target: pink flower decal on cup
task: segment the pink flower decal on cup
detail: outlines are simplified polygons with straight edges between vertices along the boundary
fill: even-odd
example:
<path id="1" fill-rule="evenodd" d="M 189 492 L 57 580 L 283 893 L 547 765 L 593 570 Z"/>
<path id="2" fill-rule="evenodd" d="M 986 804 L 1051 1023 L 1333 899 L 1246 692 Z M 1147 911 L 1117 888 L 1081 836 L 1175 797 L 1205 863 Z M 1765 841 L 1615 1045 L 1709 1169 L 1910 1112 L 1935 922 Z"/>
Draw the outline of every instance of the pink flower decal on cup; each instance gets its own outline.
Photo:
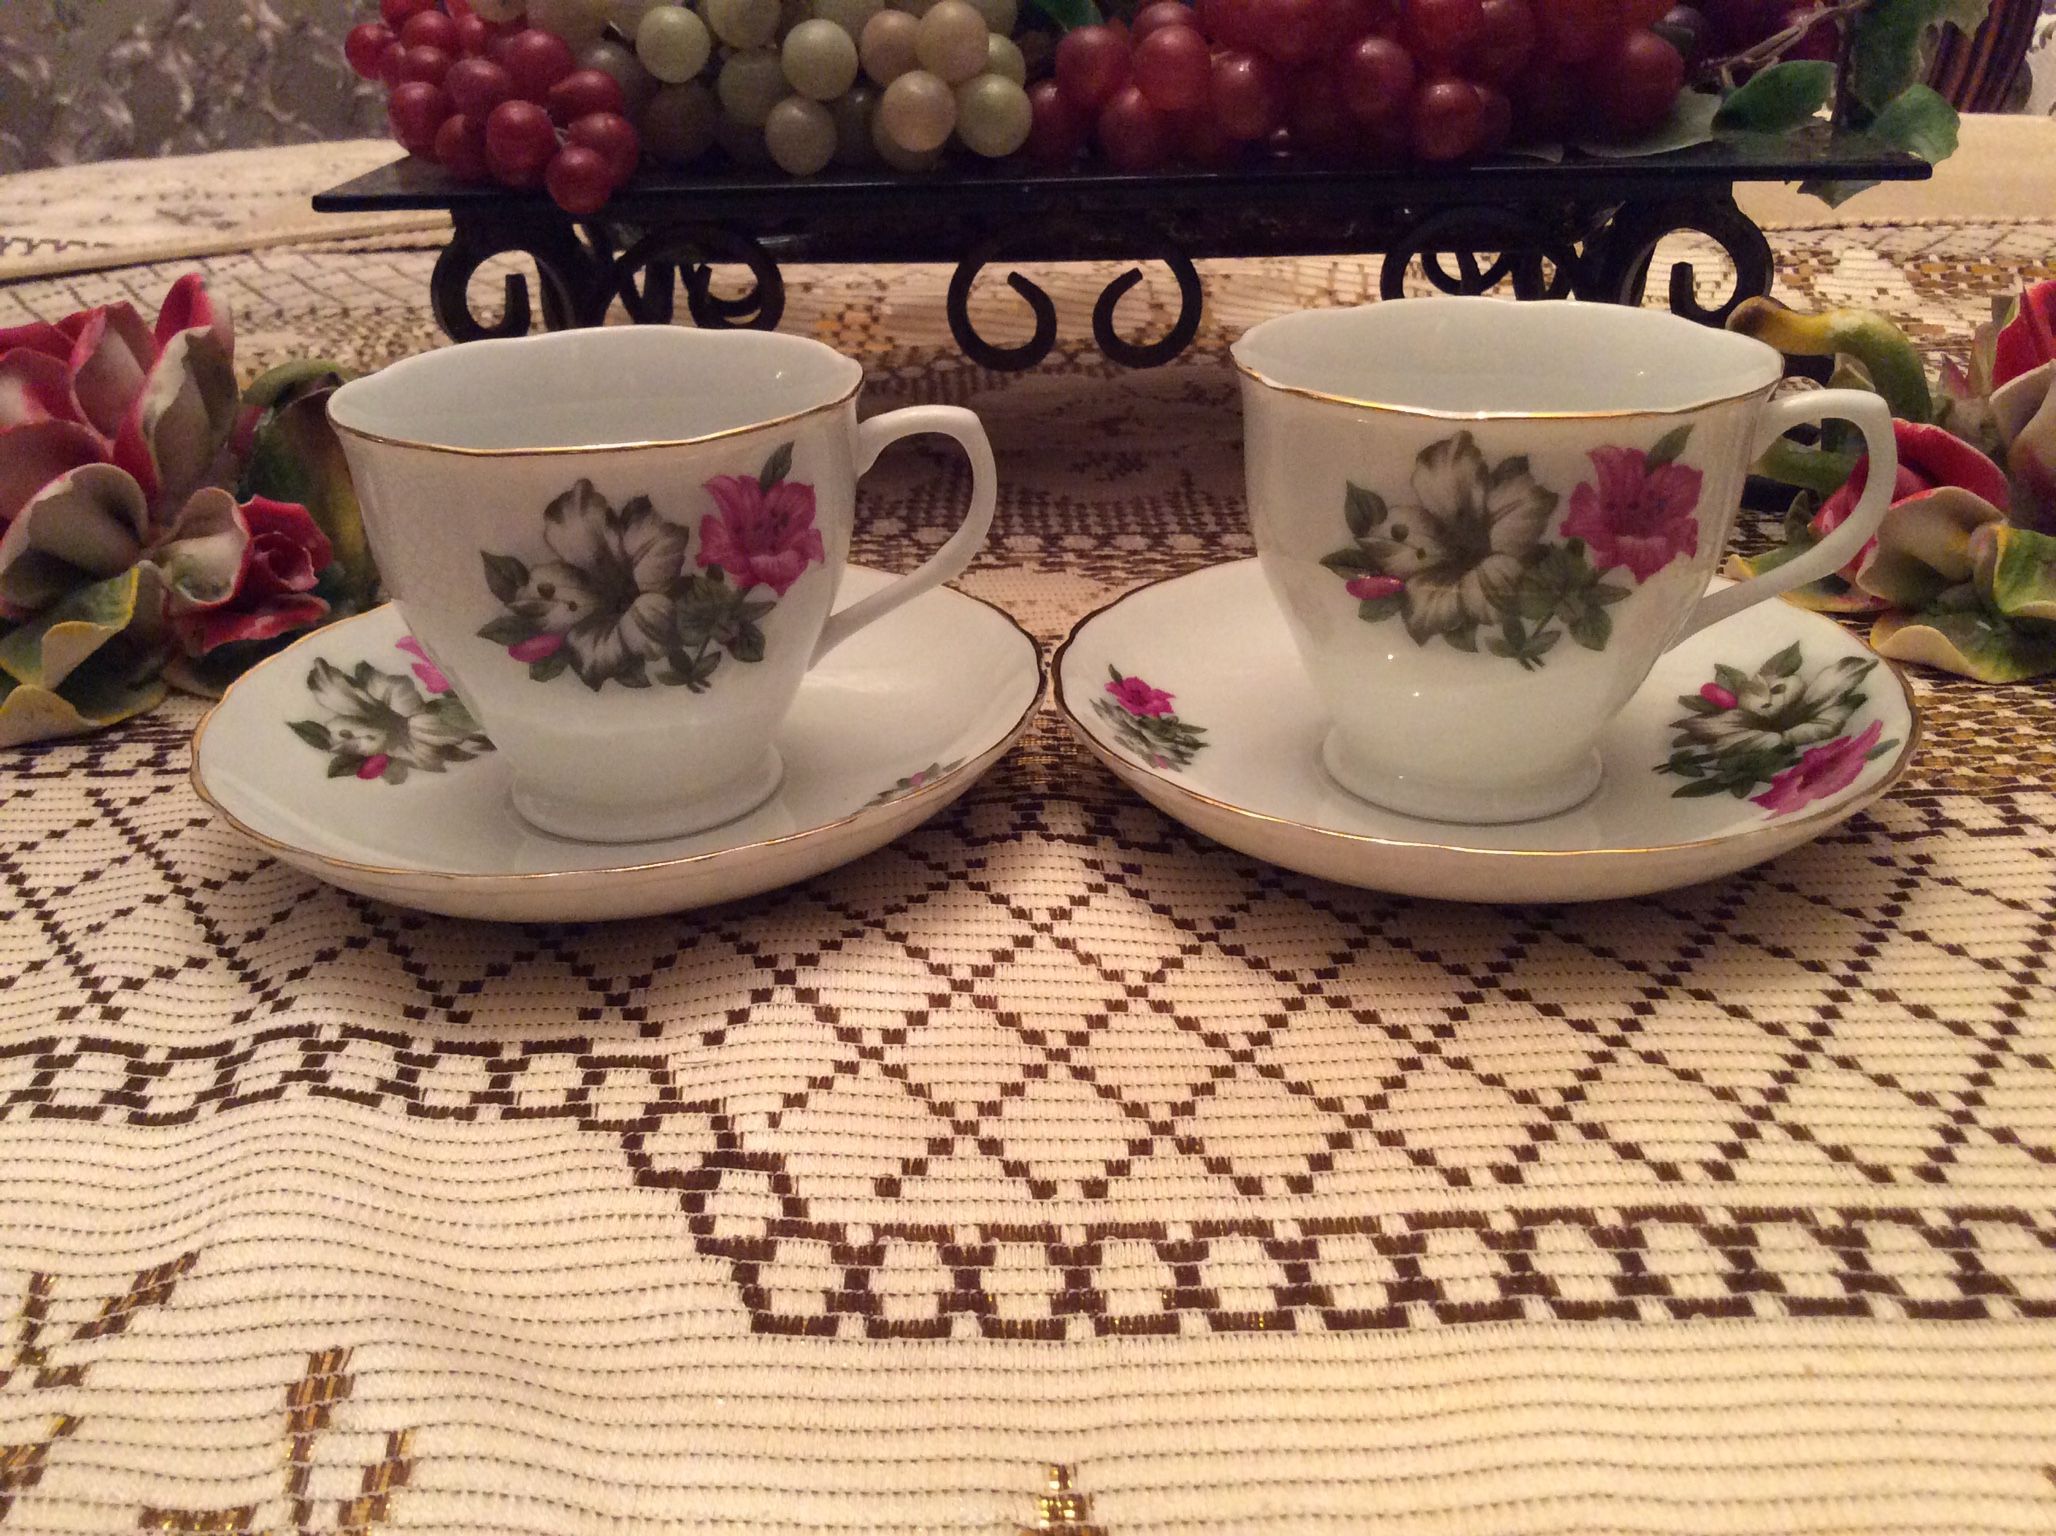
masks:
<path id="1" fill-rule="evenodd" d="M 1859 735 L 1842 737 L 1805 751 L 1797 765 L 1774 776 L 1767 791 L 1750 798 L 1774 816 L 1789 814 L 1815 802 L 1825 800 L 1854 784 L 1882 733 L 1882 721 L 1875 720 Z"/>
<path id="2" fill-rule="evenodd" d="M 1704 480 L 1700 471 L 1675 462 L 1684 445 L 1683 428 L 1646 451 L 1610 445 L 1590 451 L 1595 479 L 1579 485 L 1571 494 L 1571 510 L 1559 528 L 1564 537 L 1584 540 L 1594 570 L 1628 569 L 1639 586 L 1680 557 L 1690 557 L 1698 552 L 1699 530 L 1696 512 Z"/>
<path id="3" fill-rule="evenodd" d="M 498 644 L 539 683 L 570 674 L 596 693 L 610 683 L 638 689 L 657 684 L 704 692 L 725 660 L 751 664 L 764 660 L 769 642 L 761 623 L 810 565 L 826 562 L 812 486 L 788 479 L 794 450 L 789 442 L 772 452 L 757 477 L 723 475 L 705 483 L 718 511 L 702 516 L 696 555 L 687 528 L 664 517 L 648 495 L 634 495 L 617 506 L 589 480 L 580 480 L 544 508 L 541 549 L 517 555 L 481 551 L 485 584 L 504 610 L 477 630 L 478 636 Z"/>
<path id="4" fill-rule="evenodd" d="M 781 598 L 811 564 L 825 563 L 826 555 L 821 533 L 815 525 L 815 498 L 812 486 L 784 478 L 790 467 L 790 445 L 772 458 L 758 478 L 730 475 L 712 477 L 704 486 L 721 510 L 703 516 L 699 525 L 700 545 L 696 558 L 700 567 L 722 569 L 742 591 L 761 584 Z"/>
<path id="5" fill-rule="evenodd" d="M 452 691 L 448 678 L 428 656 L 418 640 L 409 635 L 396 642 L 396 647 L 417 658 L 411 669 L 423 689 L 431 695 L 445 694 Z"/>

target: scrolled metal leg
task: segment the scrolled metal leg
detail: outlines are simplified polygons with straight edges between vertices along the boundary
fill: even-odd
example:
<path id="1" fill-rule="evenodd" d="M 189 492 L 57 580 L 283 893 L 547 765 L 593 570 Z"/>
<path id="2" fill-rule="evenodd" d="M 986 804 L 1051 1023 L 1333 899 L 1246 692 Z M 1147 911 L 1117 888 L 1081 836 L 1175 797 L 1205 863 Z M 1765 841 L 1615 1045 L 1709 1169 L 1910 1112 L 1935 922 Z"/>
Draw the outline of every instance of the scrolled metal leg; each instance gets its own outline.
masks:
<path id="1" fill-rule="evenodd" d="M 1519 299 L 1561 298 L 1572 291 L 1579 260 L 1568 239 L 1524 214 L 1504 209 L 1459 207 L 1443 210 L 1426 218 L 1388 250 L 1380 272 L 1380 294 L 1387 299 L 1402 297 L 1406 274 L 1417 259 L 1427 280 L 1441 292 L 1462 295 L 1485 294 L 1510 278 Z M 1494 253 L 1490 265 L 1480 265 L 1479 252 Z M 1451 272 L 1444 264 L 1444 256 L 1454 257 L 1458 270 Z"/>
<path id="2" fill-rule="evenodd" d="M 503 255 L 523 254 L 533 260 L 540 285 L 545 326 L 556 330 L 601 323 L 611 293 L 603 266 L 573 232 L 568 222 L 524 219 L 517 222 L 458 211 L 451 241 L 438 257 L 431 279 L 432 308 L 440 328 L 456 342 L 525 335 L 532 327 L 533 314 L 527 277 L 517 272 L 506 276 L 504 313 L 498 323 L 488 326 L 469 307 L 469 282 L 487 261 Z"/>
<path id="3" fill-rule="evenodd" d="M 1027 341 L 1011 346 L 994 345 L 979 334 L 969 316 L 968 301 L 978 275 L 998 254 L 1002 243 L 998 238 L 981 241 L 955 268 L 946 295 L 946 316 L 952 335 L 966 356 L 981 367 L 1002 372 L 1024 371 L 1039 364 L 1052 349 L 1058 332 L 1054 306 L 1043 289 L 1017 271 L 1008 273 L 1006 283 L 1027 304 L 1034 320 L 1034 332 Z"/>
<path id="4" fill-rule="evenodd" d="M 778 263 L 758 240 L 724 225 L 670 225 L 650 232 L 613 261 L 611 284 L 633 318 L 642 323 L 668 323 L 674 313 L 676 286 L 684 287 L 688 310 L 697 325 L 712 329 L 775 329 L 783 313 L 786 292 Z M 712 292 L 712 266 L 718 262 L 744 265 L 751 274 L 751 287 L 738 297 L 723 297 Z"/>
<path id="5" fill-rule="evenodd" d="M 1143 281 L 1143 272 L 1133 266 L 1113 279 L 1095 302 L 1092 320 L 1094 338 L 1102 353 L 1118 364 L 1132 368 L 1156 367 L 1168 362 L 1188 348 L 1198 333 L 1204 306 L 1204 289 L 1192 260 L 1164 236 L 1151 232 L 1134 242 L 1171 269 L 1180 291 L 1180 308 L 1171 329 L 1155 342 L 1133 343 L 1117 335 L 1114 326 L 1115 309 L 1123 296 Z"/>
<path id="6" fill-rule="evenodd" d="M 1587 246 L 1587 258 L 1578 288 L 1582 297 L 1627 304 L 1642 303 L 1656 246 L 1667 236 L 1691 231 L 1715 240 L 1735 269 L 1734 288 L 1724 301 L 1709 309 L 1698 302 L 1695 267 L 1688 261 L 1674 261 L 1669 272 L 1667 300 L 1672 313 L 1709 325 L 1722 325 L 1743 300 L 1768 293 L 1775 267 L 1771 249 L 1761 229 L 1737 207 L 1728 191 L 1714 191 L 1698 197 L 1625 204 Z"/>

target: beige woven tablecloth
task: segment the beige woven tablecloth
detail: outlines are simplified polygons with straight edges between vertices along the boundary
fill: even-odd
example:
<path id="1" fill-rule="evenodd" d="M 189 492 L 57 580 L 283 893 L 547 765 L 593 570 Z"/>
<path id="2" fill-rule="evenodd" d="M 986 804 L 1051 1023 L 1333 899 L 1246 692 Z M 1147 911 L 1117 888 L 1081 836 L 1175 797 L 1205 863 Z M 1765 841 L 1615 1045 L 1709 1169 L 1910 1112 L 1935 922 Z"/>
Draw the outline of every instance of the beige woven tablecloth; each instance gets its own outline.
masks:
<path id="1" fill-rule="evenodd" d="M 272 863 L 212 819 L 186 786 L 188 704 L 87 743 L 0 756 L 0 1298 L 0 1531 L 1297 1533 L 2056 1531 L 2056 692 L 1921 679 L 1928 740 L 1908 782 L 1866 817 L 1765 869 L 1639 902 L 1557 910 L 1436 906 L 1319 884 L 1209 845 L 1139 804 L 1047 719 L 962 805 L 885 851 L 800 887 L 706 914 L 594 927 L 499 928 L 424 917 L 344 895 Z M 1212 268 L 1205 343 L 1175 367 L 1127 375 L 1071 344 L 1035 373 L 1002 379 L 965 366 L 945 343 L 940 269 L 797 272 L 788 322 L 865 358 L 869 409 L 946 398 L 985 415 L 1007 484 L 991 548 L 962 583 L 1055 640 L 1074 617 L 1139 581 L 1246 552 L 1233 392 L 1219 341 L 1262 313 L 1365 296 L 1374 270 L 1344 259 Z M 1799 232 L 1777 237 L 1788 298 L 1883 303 L 1929 342 L 1959 344 L 1991 295 L 2055 271 L 2056 225 L 1954 225 Z M 431 250 L 369 245 L 209 256 L 210 281 L 238 313 L 244 368 L 312 348 L 369 366 L 436 341 L 424 309 Z M 964 487 L 954 459 L 903 449 L 874 476 L 857 557 L 902 567 L 935 541 Z M 0 325 L 121 296 L 154 304 L 171 264 L 0 288 Z M 1051 283 L 1074 331 L 1103 275 Z"/>

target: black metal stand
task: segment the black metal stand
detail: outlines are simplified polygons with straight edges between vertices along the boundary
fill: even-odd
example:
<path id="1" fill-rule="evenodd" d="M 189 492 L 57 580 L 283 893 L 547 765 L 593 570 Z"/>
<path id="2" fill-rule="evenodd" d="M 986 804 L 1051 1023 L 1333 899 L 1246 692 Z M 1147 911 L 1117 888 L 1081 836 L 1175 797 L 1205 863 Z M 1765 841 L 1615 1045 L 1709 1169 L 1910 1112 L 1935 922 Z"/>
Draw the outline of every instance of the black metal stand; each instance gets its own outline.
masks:
<path id="1" fill-rule="evenodd" d="M 1128 340 L 1115 328 L 1117 304 L 1143 277 L 1133 266 L 1109 282 L 1092 309 L 1092 335 L 1105 356 L 1127 367 L 1157 366 L 1180 354 L 1197 335 L 1204 298 L 1196 258 L 1383 253 L 1380 293 L 1396 298 L 1414 266 L 1440 291 L 1472 295 L 1508 285 L 1516 297 L 1641 303 L 1658 243 L 1671 233 L 1698 232 L 1718 244 L 1733 272 L 1717 304 L 1701 304 L 1691 264 L 1673 263 L 1665 296 L 1674 313 L 1717 325 L 1745 298 L 1769 291 L 1773 264 L 1768 240 L 1734 202 L 1736 183 L 1818 178 L 1920 180 L 1931 168 L 1917 158 L 1822 124 L 1782 139 L 1719 141 L 1640 160 L 1513 161 L 1440 172 L 1320 169 L 1284 164 L 1146 176 L 1086 173 L 1045 175 L 982 167 L 922 179 L 860 172 L 801 181 L 755 172 L 646 175 L 621 192 L 599 220 L 573 221 L 540 195 L 458 184 L 423 163 L 404 160 L 316 197 L 321 212 L 447 208 L 455 231 L 432 276 L 434 314 L 454 340 L 525 334 L 535 321 L 526 277 L 508 275 L 500 320 L 484 323 L 470 307 L 469 283 L 487 260 L 515 254 L 534 264 L 547 329 L 600 324 L 617 301 L 635 322 L 670 323 L 680 289 L 693 322 L 704 327 L 775 327 L 784 311 L 784 263 L 955 261 L 946 304 L 951 331 L 968 358 L 996 370 L 1033 368 L 1054 346 L 1058 319 L 1048 294 L 1018 269 L 1004 279 L 1028 306 L 1035 325 L 1027 341 L 1003 346 L 982 338 L 970 318 L 970 295 L 986 267 L 1100 259 L 1161 261 L 1177 280 L 1181 303 L 1174 325 L 1156 340 Z M 749 287 L 733 296 L 715 292 L 715 268 L 745 268 Z"/>

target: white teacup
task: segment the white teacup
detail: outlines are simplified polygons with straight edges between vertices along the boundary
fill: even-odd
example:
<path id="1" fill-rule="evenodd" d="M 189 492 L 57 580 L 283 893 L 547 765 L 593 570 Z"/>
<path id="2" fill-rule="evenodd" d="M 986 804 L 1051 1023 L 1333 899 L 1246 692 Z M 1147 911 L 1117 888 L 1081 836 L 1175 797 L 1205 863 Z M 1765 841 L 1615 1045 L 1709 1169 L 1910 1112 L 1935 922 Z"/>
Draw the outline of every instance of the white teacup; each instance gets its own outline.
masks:
<path id="1" fill-rule="evenodd" d="M 993 455 L 977 417 L 956 406 L 916 406 L 857 422 L 861 367 L 815 341 L 771 333 L 623 326 L 468 344 L 415 357 L 340 388 L 331 401 L 379 568 L 410 629 L 509 762 L 516 810 L 539 829 L 579 840 L 642 840 L 694 832 L 741 816 L 775 793 L 783 770 L 772 741 L 811 665 L 857 629 L 962 571 L 984 542 L 996 506 Z M 890 441 L 927 432 L 956 438 L 972 462 L 970 508 L 956 533 L 913 573 L 830 617 L 851 541 L 856 480 Z"/>
<path id="2" fill-rule="evenodd" d="M 1438 297 L 1281 316 L 1252 328 L 1232 348 L 1242 378 L 1248 499 L 1256 548 L 1313 683 L 1334 721 L 1321 753 L 1330 775 L 1354 794 L 1409 815 L 1480 824 L 1544 817 L 1581 803 L 1599 784 L 1598 739 L 1666 650 L 1688 634 L 1846 564 L 1872 534 L 1888 505 L 1897 463 L 1888 410 L 1876 394 L 1835 388 L 1769 401 L 1783 361 L 1763 343 L 1656 312 L 1608 305 Z M 1779 433 L 1833 416 L 1860 428 L 1872 460 L 1866 489 L 1850 517 L 1816 547 L 1774 571 L 1707 596 L 1751 461 Z"/>

